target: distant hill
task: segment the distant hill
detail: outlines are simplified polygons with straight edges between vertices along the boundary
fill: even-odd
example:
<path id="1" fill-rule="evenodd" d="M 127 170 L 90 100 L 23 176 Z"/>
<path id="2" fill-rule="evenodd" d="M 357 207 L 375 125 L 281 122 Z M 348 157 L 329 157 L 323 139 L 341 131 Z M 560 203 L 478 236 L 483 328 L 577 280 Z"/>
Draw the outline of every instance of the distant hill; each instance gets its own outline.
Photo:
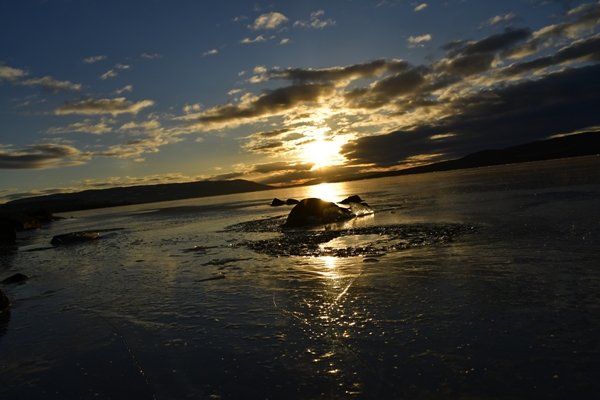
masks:
<path id="1" fill-rule="evenodd" d="M 76 193 L 58 194 L 34 197 L 12 201 L 0 206 L 0 210 L 35 210 L 44 209 L 54 213 L 121 205 L 146 203 L 239 193 L 273 189 L 275 187 L 244 180 L 233 180 L 231 181 L 207 181 L 112 188 L 108 189 L 88 190 Z M 445 171 L 562 158 L 600 154 L 600 132 L 594 131 L 499 149 L 486 150 L 474 153 L 461 158 L 398 171 L 355 175 L 338 177 L 334 180 L 314 180 L 304 185 L 312 185 L 324 182 L 339 182 L 393 176 Z"/>
<path id="2" fill-rule="evenodd" d="M 147 203 L 192 198 L 222 195 L 273 189 L 273 187 L 266 185 L 244 180 L 232 180 L 230 181 L 203 181 L 193 182 L 110 188 L 106 189 L 90 190 L 74 193 L 68 193 L 39 196 L 12 201 L 0 206 L 1 210 L 22 210 L 45 209 L 55 213 L 95 208 L 108 207 L 122 205 Z"/>
<path id="3" fill-rule="evenodd" d="M 340 178 L 334 181 L 347 181 L 414 174 L 432 172 L 437 172 L 517 163 L 583 156 L 600 154 L 600 132 L 594 131 L 523 144 L 502 149 L 493 149 L 477 152 L 458 159 L 440 162 L 402 170 L 378 173 L 363 174 Z M 307 184 L 321 183 L 316 181 L 312 181 Z"/>

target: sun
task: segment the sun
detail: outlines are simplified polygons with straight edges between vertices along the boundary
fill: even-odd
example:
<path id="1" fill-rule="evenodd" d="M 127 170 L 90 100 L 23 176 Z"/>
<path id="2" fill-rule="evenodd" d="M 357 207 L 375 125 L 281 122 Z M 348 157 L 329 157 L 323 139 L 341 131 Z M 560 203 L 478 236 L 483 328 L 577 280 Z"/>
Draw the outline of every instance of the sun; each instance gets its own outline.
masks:
<path id="1" fill-rule="evenodd" d="M 303 143 L 299 157 L 303 162 L 309 162 L 314 163 L 313 170 L 338 164 L 343 161 L 343 157 L 339 154 L 340 148 L 342 144 L 339 139 L 333 136 L 329 137 L 326 135 L 330 130 L 330 128 L 325 127 L 321 128 L 317 128 L 305 134 L 309 139 Z"/>

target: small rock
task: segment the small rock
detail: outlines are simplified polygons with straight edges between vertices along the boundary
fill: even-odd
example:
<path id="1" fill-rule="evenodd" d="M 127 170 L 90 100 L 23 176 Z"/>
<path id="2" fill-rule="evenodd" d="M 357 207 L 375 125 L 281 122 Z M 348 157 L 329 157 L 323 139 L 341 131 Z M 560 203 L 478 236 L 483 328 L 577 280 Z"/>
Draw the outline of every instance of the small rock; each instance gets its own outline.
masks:
<path id="1" fill-rule="evenodd" d="M 361 203 L 363 200 L 357 195 L 353 195 L 339 202 L 340 204 L 344 204 L 346 205 L 352 202 L 353 203 Z"/>
<path id="2" fill-rule="evenodd" d="M 17 283 L 22 283 L 28 280 L 29 276 L 26 275 L 21 273 L 17 273 L 1 281 L 0 283 L 6 284 Z"/>
<path id="3" fill-rule="evenodd" d="M 270 206 L 281 206 L 286 204 L 287 203 L 277 198 L 274 198 L 271 203 Z"/>

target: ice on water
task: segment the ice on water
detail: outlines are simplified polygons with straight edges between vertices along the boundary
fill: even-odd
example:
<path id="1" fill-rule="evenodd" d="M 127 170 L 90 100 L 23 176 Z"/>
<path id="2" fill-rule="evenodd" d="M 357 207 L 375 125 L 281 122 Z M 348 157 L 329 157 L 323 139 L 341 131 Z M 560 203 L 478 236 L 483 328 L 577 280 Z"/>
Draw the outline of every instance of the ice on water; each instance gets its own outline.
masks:
<path id="1" fill-rule="evenodd" d="M 344 398 L 385 399 L 408 398 L 595 398 L 600 392 L 595 376 L 600 364 L 600 309 L 598 238 L 600 195 L 599 156 L 344 183 L 65 214 L 68 219 L 20 236 L 19 247 L 2 248 L 0 279 L 18 272 L 33 276 L 26 284 L 1 287 L 14 302 L 9 320 L 0 323 L 0 399 L 61 397 L 66 398 Z M 358 193 L 374 212 L 353 211 L 361 217 L 299 229 L 282 228 L 290 208 L 268 207 L 272 198 L 319 198 L 336 201 Z M 69 247 L 46 248 L 52 235 L 81 230 L 105 230 L 100 240 Z"/>

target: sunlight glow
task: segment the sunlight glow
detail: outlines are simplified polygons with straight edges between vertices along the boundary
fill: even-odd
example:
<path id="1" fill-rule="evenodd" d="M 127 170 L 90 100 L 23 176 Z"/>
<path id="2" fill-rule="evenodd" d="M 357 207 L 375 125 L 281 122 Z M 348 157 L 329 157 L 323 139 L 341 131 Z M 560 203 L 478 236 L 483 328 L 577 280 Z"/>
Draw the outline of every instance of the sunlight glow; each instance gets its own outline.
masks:
<path id="1" fill-rule="evenodd" d="M 312 198 L 319 198 L 324 200 L 333 202 L 340 201 L 340 185 L 335 183 L 325 183 L 317 185 L 307 187 L 307 197 Z"/>
<path id="2" fill-rule="evenodd" d="M 302 145 L 301 152 L 299 156 L 303 161 L 315 163 L 314 164 L 313 170 L 341 163 L 343 162 L 343 158 L 339 153 L 341 145 L 345 144 L 335 136 L 327 137 L 327 133 L 330 132 L 330 128 L 326 127 L 321 127 L 306 133 L 306 135 L 309 139 Z"/>

